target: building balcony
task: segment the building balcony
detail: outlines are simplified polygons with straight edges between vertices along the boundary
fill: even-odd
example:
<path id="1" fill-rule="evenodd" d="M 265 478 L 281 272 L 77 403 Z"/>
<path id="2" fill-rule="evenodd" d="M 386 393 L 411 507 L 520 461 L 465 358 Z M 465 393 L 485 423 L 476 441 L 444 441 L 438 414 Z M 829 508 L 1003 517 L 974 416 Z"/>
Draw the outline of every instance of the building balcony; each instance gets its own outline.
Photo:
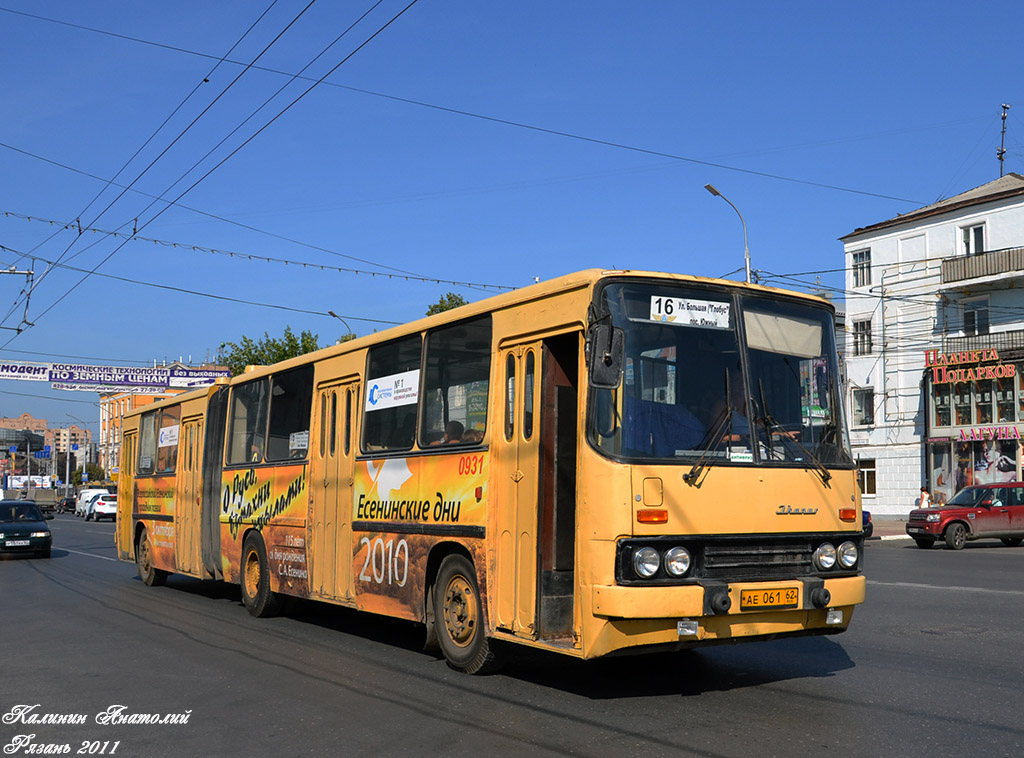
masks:
<path id="1" fill-rule="evenodd" d="M 943 352 L 948 353 L 989 349 L 995 349 L 1001 352 L 1010 352 L 1019 351 L 1024 352 L 1024 330 L 1015 330 L 1011 331 L 996 332 L 971 336 L 947 336 L 943 338 Z"/>
<path id="2" fill-rule="evenodd" d="M 943 260 L 941 264 L 941 285 L 954 285 L 966 283 L 981 284 L 987 279 L 993 282 L 997 280 L 1002 284 L 1008 279 L 1024 278 L 1024 247 L 1015 247 L 969 255 L 958 255 Z M 1015 275 L 1008 278 L 1006 274 Z"/>

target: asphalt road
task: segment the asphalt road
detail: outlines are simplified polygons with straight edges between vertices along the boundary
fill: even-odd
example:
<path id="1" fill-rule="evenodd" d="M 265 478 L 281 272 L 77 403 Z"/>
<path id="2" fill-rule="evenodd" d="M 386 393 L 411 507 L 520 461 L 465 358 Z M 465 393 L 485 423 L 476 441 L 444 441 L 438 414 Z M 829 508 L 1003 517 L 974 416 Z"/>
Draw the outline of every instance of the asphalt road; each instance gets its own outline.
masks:
<path id="1" fill-rule="evenodd" d="M 867 549 L 868 600 L 843 636 L 710 648 L 691 653 L 583 662 L 522 650 L 503 673 L 480 678 L 455 674 L 438 658 L 420 651 L 421 638 L 414 626 L 313 603 L 294 604 L 287 617 L 259 620 L 248 616 L 234 587 L 173 577 L 164 588 L 146 588 L 136 577 L 134 566 L 114 560 L 111 523 L 93 524 L 63 514 L 51 522 L 55 537 L 52 559 L 0 559 L 0 718 L 9 723 L 17 705 L 37 705 L 32 714 L 84 719 L 83 724 L 0 723 L 0 746 L 6 755 L 26 755 L 18 736 L 34 734 L 34 745 L 68 745 L 71 753 L 125 756 L 529 756 L 880 756 L 1019 756 L 1024 749 L 1020 696 L 1024 671 L 1024 549 L 974 542 L 963 551 L 919 550 L 910 541 L 871 541 Z M 116 723 L 119 717 L 167 717 L 168 723 Z"/>

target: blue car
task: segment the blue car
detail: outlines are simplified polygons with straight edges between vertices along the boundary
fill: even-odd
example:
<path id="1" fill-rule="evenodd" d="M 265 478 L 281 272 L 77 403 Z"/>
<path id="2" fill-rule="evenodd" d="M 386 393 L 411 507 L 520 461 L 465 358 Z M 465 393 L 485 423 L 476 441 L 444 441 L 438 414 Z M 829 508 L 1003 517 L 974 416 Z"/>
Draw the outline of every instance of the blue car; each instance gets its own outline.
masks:
<path id="1" fill-rule="evenodd" d="M 873 533 L 873 526 L 871 514 L 868 510 L 862 510 L 862 527 L 864 540 L 871 537 Z"/>

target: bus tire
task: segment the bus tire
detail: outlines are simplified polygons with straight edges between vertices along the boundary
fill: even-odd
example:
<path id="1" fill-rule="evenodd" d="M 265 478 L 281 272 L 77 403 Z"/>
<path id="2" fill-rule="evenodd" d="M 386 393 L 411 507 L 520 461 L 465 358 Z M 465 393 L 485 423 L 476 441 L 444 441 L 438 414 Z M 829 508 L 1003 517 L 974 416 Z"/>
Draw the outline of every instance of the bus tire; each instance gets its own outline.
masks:
<path id="1" fill-rule="evenodd" d="M 251 615 L 258 618 L 265 618 L 280 614 L 282 604 L 281 595 L 270 590 L 270 571 L 264 542 L 259 532 L 252 532 L 246 538 L 243 545 L 241 569 L 241 591 L 243 602 Z"/>
<path id="2" fill-rule="evenodd" d="M 966 527 L 961 523 L 955 522 L 947 528 L 945 535 L 945 540 L 947 547 L 953 550 L 962 550 L 967 540 L 967 532 Z"/>
<path id="3" fill-rule="evenodd" d="M 168 576 L 168 572 L 155 567 L 153 563 L 153 552 L 147 529 L 143 527 L 139 535 L 136 547 L 136 559 L 139 577 L 146 586 L 160 586 L 164 585 Z"/>
<path id="4" fill-rule="evenodd" d="M 434 618 L 438 644 L 449 666 L 454 670 L 469 674 L 480 674 L 498 669 L 499 661 L 487 637 L 483 621 L 483 610 L 474 567 L 470 561 L 462 555 L 451 554 L 442 561 L 433 590 Z"/>

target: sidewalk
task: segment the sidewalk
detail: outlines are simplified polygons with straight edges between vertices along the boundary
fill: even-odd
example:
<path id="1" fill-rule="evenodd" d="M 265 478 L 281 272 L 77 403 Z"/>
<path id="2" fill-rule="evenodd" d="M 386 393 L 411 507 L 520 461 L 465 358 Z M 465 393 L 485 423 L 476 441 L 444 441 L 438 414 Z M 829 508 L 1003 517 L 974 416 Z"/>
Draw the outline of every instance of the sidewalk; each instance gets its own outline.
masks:
<path id="1" fill-rule="evenodd" d="M 905 530 L 906 520 L 905 516 L 899 516 L 877 515 L 872 514 L 872 522 L 874 529 L 872 539 L 881 539 L 885 540 L 900 539 L 910 539 Z"/>

